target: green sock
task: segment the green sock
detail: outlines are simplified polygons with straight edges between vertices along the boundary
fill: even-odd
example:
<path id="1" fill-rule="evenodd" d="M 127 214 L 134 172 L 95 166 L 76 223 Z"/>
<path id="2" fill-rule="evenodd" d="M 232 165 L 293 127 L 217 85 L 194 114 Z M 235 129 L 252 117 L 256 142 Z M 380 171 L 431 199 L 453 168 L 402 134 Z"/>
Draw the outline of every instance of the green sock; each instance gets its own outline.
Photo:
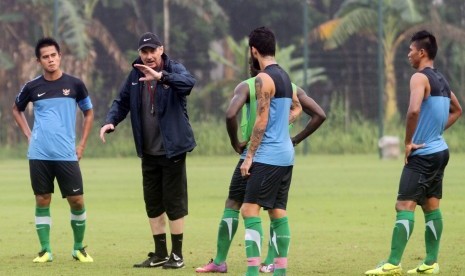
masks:
<path id="1" fill-rule="evenodd" d="M 441 211 L 437 209 L 433 211 L 425 214 L 425 237 L 426 253 L 426 257 L 424 263 L 428 265 L 431 265 L 437 262 L 440 242 L 441 237 L 443 228 L 443 223 Z"/>
<path id="2" fill-rule="evenodd" d="M 276 257 L 276 253 L 274 244 L 276 243 L 276 235 L 273 229 L 271 223 L 270 226 L 270 230 L 269 228 L 270 233 L 268 245 L 268 249 L 266 259 L 262 262 L 266 265 L 269 265 L 274 263 L 274 258 Z"/>
<path id="3" fill-rule="evenodd" d="M 260 257 L 261 251 L 261 246 L 263 234 L 261 222 L 261 217 L 248 217 L 244 218 L 245 230 L 245 246 L 248 266 L 246 276 L 258 276 L 259 274 Z"/>
<path id="4" fill-rule="evenodd" d="M 85 232 L 86 224 L 86 211 L 84 207 L 82 210 L 72 210 L 71 208 L 71 226 L 73 231 L 74 239 L 74 250 L 78 250 L 82 248 L 83 248 L 83 241 Z"/>
<path id="5" fill-rule="evenodd" d="M 41 246 L 41 251 L 44 251 L 51 252 L 50 241 L 50 233 L 51 223 L 50 208 L 48 207 L 37 207 L 36 205 L 35 214 L 35 221 L 36 229 L 39 239 Z"/>
<path id="6" fill-rule="evenodd" d="M 225 262 L 230 246 L 238 227 L 238 223 L 239 211 L 233 209 L 225 208 L 224 211 L 223 216 L 220 222 L 218 231 L 217 242 L 217 253 L 215 258 L 214 263 L 218 265 Z"/>
<path id="7" fill-rule="evenodd" d="M 397 213 L 395 226 L 393 230 L 391 245 L 391 252 L 389 257 L 388 262 L 394 265 L 398 265 L 399 264 L 408 241 L 413 231 L 414 225 L 414 211 L 399 211 Z"/>
<path id="8" fill-rule="evenodd" d="M 288 221 L 288 217 L 284 217 L 277 219 L 271 219 L 271 225 L 273 229 L 276 234 L 275 240 L 276 256 L 274 262 L 275 266 L 273 275 L 286 275 L 287 265 L 287 259 L 290 242 L 290 230 Z"/>

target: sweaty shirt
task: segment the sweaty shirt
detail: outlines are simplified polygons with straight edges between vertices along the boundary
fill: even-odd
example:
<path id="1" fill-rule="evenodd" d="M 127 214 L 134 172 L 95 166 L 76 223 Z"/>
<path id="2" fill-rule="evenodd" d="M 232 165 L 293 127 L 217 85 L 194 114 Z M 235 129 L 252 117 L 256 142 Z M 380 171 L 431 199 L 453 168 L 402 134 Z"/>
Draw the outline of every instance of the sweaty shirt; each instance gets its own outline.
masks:
<path id="1" fill-rule="evenodd" d="M 33 103 L 34 121 L 27 157 L 31 160 L 75 161 L 77 160 L 75 141 L 76 137 L 76 107 L 78 106 L 83 112 L 92 108 L 92 104 L 85 86 L 81 80 L 64 73 L 61 77 L 54 81 L 47 81 L 42 75 L 26 83 L 16 98 L 15 103 L 19 111 L 24 111 L 30 101 Z"/>
<path id="2" fill-rule="evenodd" d="M 451 91 L 448 83 L 442 74 L 435 69 L 428 67 L 419 72 L 427 76 L 431 89 L 430 94 L 422 103 L 417 127 L 413 136 L 413 143 L 418 144 L 425 144 L 425 146 L 414 151 L 411 155 L 426 155 L 442 151 L 448 148 L 448 147 L 442 135 L 448 120 L 449 115 Z"/>

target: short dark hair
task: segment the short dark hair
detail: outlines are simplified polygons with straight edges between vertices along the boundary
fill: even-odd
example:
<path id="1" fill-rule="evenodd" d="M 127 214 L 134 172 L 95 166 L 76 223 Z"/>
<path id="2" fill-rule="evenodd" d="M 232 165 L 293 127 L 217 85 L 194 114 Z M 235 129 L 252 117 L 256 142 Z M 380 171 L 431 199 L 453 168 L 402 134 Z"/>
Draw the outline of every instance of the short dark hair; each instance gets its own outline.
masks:
<path id="1" fill-rule="evenodd" d="M 35 54 L 38 60 L 39 58 L 40 60 L 40 49 L 48 46 L 54 46 L 59 54 L 60 52 L 60 47 L 57 41 L 54 39 L 50 37 L 45 37 L 38 40 L 35 47 Z"/>
<path id="2" fill-rule="evenodd" d="M 264 56 L 275 56 L 276 46 L 276 42 L 274 33 L 268 28 L 263 26 L 255 29 L 249 34 L 249 47 L 255 47 L 260 54 Z"/>
<path id="3" fill-rule="evenodd" d="M 415 43 L 415 45 L 418 50 L 423 49 L 427 52 L 429 58 L 433 61 L 436 56 L 438 48 L 435 36 L 431 33 L 425 30 L 423 30 L 415 33 L 412 37 L 410 43 Z"/>

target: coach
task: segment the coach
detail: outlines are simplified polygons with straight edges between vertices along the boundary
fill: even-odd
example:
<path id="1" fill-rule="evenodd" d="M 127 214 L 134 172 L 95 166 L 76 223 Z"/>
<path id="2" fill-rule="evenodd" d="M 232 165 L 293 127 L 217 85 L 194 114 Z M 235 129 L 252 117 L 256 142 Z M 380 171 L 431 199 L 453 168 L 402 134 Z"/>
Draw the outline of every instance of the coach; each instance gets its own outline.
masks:
<path id="1" fill-rule="evenodd" d="M 155 252 L 150 252 L 147 259 L 140 263 L 134 265 L 134 267 L 148 267 L 179 268 L 184 267 L 182 249 L 184 218 L 188 213 L 187 183 L 186 170 L 186 152 L 192 151 L 196 145 L 192 129 L 188 119 L 186 107 L 187 103 L 186 98 L 190 93 L 195 83 L 195 79 L 182 64 L 170 59 L 164 52 L 164 48 L 160 40 L 155 34 L 147 32 L 140 37 L 138 46 L 139 58 L 134 61 L 132 70 L 120 90 L 119 97 L 115 99 L 106 117 L 105 123 L 100 130 L 100 138 L 105 142 L 104 134 L 114 131 L 116 126 L 130 113 L 133 133 L 137 154 L 142 160 L 143 191 L 146 210 L 155 245 Z M 149 81 L 143 81 L 144 74 L 138 69 L 134 67 L 135 64 L 143 64 L 156 71 L 156 79 Z M 169 226 L 171 234 L 172 250 L 169 256 L 167 250 L 165 213 L 169 220 Z"/>

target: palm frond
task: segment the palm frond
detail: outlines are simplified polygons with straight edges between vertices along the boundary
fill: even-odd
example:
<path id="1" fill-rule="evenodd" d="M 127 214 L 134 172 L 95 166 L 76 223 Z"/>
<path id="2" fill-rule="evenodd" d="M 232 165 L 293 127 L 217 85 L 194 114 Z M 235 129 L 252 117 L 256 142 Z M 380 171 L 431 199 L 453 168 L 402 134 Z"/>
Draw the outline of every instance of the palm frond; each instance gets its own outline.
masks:
<path id="1" fill-rule="evenodd" d="M 243 67 L 238 66 L 237 64 L 227 59 L 223 56 L 217 52 L 212 50 L 209 50 L 208 52 L 210 60 L 216 63 L 219 63 L 231 68 L 237 73 L 240 73 Z"/>
<path id="2" fill-rule="evenodd" d="M 339 9 L 336 14 L 336 17 L 340 18 L 345 16 L 348 13 L 352 12 L 353 10 L 369 8 L 369 9 L 373 9 L 378 6 L 377 5 L 377 1 L 369 0 L 345 0 L 341 5 Z"/>
<path id="3" fill-rule="evenodd" d="M 79 2 L 60 0 L 59 4 L 60 4 L 61 11 L 59 14 L 59 21 L 61 24 L 60 33 L 62 38 L 70 48 L 75 53 L 78 58 L 82 59 L 86 57 L 88 53 L 90 41 L 85 30 L 86 28 L 86 21 L 80 13 L 81 9 L 81 6 L 79 6 Z"/>
<path id="4" fill-rule="evenodd" d="M 326 72 L 324 68 L 322 67 L 314 67 L 316 68 L 311 68 L 307 69 L 306 74 L 307 78 L 306 83 L 309 86 L 317 82 L 322 81 L 327 81 L 328 77 L 325 72 Z M 293 71 L 291 75 L 290 76 L 292 80 L 292 82 L 299 86 L 302 86 L 304 82 L 304 70 L 301 70 L 297 71 Z"/>
<path id="5" fill-rule="evenodd" d="M 415 5 L 414 1 L 410 0 L 392 0 L 392 2 L 390 5 L 390 9 L 392 12 L 392 16 L 399 18 L 404 22 L 410 24 L 417 23 L 423 20 L 423 16 L 419 13 L 415 6 Z"/>
<path id="6" fill-rule="evenodd" d="M 112 57 L 117 66 L 120 70 L 124 72 L 128 69 L 128 62 L 125 56 L 114 39 L 114 38 L 108 30 L 100 21 L 96 19 L 91 19 L 88 29 L 88 32 L 93 39 L 100 42 L 103 47 L 105 48 L 108 55 Z"/>
<path id="7" fill-rule="evenodd" d="M 375 31 L 377 19 L 378 18 L 377 13 L 375 10 L 368 8 L 359 8 L 347 13 L 344 17 L 340 18 L 338 24 L 334 28 L 330 34 L 326 42 L 325 46 L 330 49 L 336 48 L 341 45 L 349 38 L 357 33 L 369 31 L 367 32 Z"/>
<path id="8" fill-rule="evenodd" d="M 341 19 L 337 18 L 337 19 L 330 20 L 319 25 L 313 32 L 312 36 L 317 38 L 320 40 L 325 41 L 330 39 L 333 35 L 336 28 L 340 25 Z"/>
<path id="9" fill-rule="evenodd" d="M 229 20 L 226 14 L 219 4 L 214 0 L 192 0 L 188 1 L 184 0 L 169 0 L 172 2 L 180 6 L 187 8 L 191 10 L 200 18 L 201 18 L 208 23 L 212 23 L 214 17 L 218 17 L 224 20 Z"/>

